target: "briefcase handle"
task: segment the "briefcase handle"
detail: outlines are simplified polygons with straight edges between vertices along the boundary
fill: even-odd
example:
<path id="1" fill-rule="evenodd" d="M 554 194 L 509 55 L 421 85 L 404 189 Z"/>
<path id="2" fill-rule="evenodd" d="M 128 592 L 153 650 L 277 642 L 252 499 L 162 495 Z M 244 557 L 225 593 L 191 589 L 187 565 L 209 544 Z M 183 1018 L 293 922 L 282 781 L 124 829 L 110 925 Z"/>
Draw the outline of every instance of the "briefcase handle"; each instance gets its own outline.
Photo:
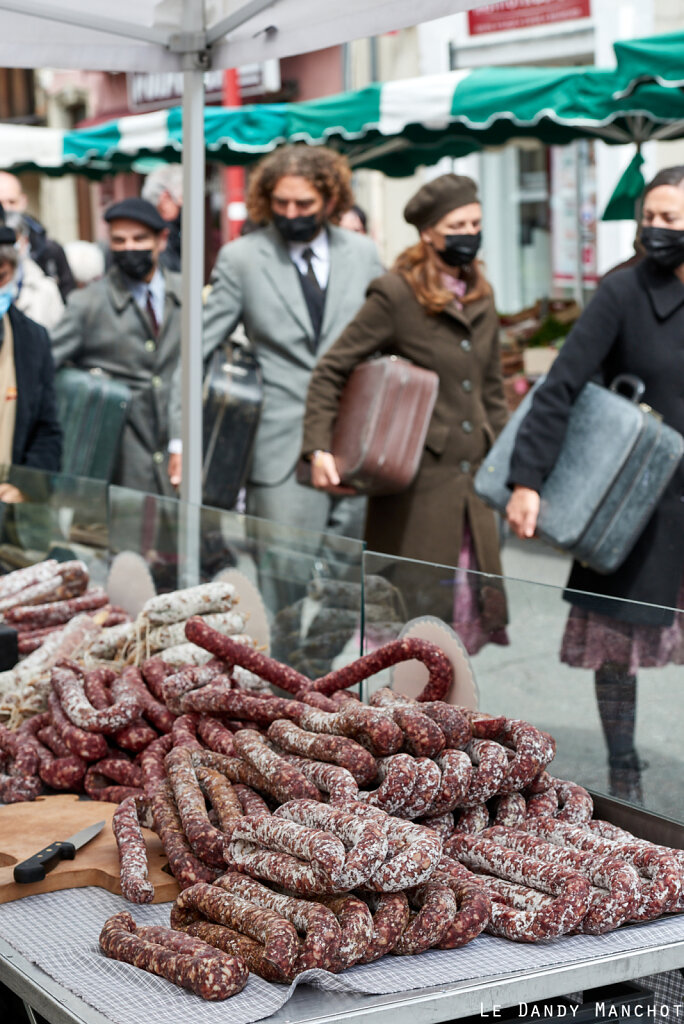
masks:
<path id="1" fill-rule="evenodd" d="M 639 403 L 646 389 L 644 382 L 638 377 L 632 374 L 624 373 L 616 376 L 609 385 L 609 390 L 629 399 L 635 404 Z"/>

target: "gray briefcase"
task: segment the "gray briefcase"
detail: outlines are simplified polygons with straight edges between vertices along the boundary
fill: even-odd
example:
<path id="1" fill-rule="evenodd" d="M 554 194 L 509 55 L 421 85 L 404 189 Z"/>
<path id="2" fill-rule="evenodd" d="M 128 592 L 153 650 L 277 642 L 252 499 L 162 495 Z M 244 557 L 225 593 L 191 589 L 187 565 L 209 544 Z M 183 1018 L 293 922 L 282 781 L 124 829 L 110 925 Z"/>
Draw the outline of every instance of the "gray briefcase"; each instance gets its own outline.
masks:
<path id="1" fill-rule="evenodd" d="M 645 386 L 636 378 L 622 374 L 608 389 L 589 381 L 574 402 L 561 452 L 541 491 L 541 505 L 536 534 L 539 538 L 565 551 L 599 573 L 612 573 L 623 563 L 649 519 L 684 454 L 684 437 L 667 425 L 647 406 L 638 403 Z M 488 504 L 503 514 L 512 493 L 506 484 L 517 431 L 531 405 L 535 389 L 544 381 L 542 377 L 512 416 L 475 476 L 475 492 Z M 616 392 L 625 383 L 633 389 L 632 399 Z"/>

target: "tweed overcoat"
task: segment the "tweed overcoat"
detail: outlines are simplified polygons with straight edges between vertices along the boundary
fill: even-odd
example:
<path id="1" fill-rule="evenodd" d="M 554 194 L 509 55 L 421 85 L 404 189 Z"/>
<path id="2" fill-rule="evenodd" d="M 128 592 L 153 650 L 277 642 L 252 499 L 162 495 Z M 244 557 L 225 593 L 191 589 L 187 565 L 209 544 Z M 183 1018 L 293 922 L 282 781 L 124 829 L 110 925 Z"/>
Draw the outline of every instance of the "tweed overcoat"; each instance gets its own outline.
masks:
<path id="1" fill-rule="evenodd" d="M 511 464 L 509 483 L 539 489 L 553 466 L 561 446 L 572 402 L 589 378 L 608 384 L 619 374 L 633 374 L 646 384 L 643 399 L 671 426 L 684 435 L 684 284 L 671 272 L 661 270 L 651 259 L 606 277 L 569 335 L 543 385 L 537 391 L 531 409 L 520 428 Z M 658 506 L 625 562 L 613 573 L 604 576 L 574 562 L 567 586 L 583 593 L 565 594 L 570 603 L 625 621 L 649 625 L 671 624 L 674 614 L 654 605 L 675 608 L 684 568 L 684 461 L 678 468 Z M 645 604 L 621 604 L 609 599 L 618 597 Z M 601 437 L 596 437 L 596 445 L 604 443 Z"/>
<path id="2" fill-rule="evenodd" d="M 473 492 L 473 475 L 507 419 L 500 364 L 498 320 L 492 296 L 486 296 L 458 309 L 455 303 L 439 314 L 428 315 L 403 277 L 391 271 L 371 283 L 364 306 L 316 367 L 309 387 L 302 448 L 305 454 L 317 449 L 329 450 L 340 396 L 349 375 L 359 362 L 377 353 L 398 355 L 439 374 L 439 390 L 417 476 L 411 486 L 400 494 L 369 498 L 365 537 L 370 549 L 402 557 L 455 566 L 458 562 L 466 515 L 473 536 L 479 570 L 500 575 L 498 532 L 494 516 Z"/>

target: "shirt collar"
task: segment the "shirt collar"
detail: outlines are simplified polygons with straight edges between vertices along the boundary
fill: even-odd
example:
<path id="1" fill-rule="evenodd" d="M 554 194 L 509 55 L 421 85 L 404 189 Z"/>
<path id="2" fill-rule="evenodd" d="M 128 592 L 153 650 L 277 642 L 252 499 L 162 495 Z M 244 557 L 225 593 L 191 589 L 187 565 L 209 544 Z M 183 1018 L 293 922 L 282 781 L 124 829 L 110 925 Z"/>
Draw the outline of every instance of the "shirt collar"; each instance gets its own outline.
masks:
<path id="1" fill-rule="evenodd" d="M 158 266 L 154 272 L 153 276 L 149 282 L 133 280 L 123 273 L 122 277 L 128 289 L 136 301 L 146 300 L 148 290 L 151 292 L 153 301 L 163 301 L 164 295 L 164 278 Z"/>
<path id="2" fill-rule="evenodd" d="M 291 258 L 301 258 L 304 249 L 311 248 L 316 258 L 322 261 L 327 261 L 329 258 L 329 241 L 326 228 L 322 227 L 317 235 L 310 241 L 304 243 L 298 242 L 292 242 L 288 243 L 288 249 Z"/>

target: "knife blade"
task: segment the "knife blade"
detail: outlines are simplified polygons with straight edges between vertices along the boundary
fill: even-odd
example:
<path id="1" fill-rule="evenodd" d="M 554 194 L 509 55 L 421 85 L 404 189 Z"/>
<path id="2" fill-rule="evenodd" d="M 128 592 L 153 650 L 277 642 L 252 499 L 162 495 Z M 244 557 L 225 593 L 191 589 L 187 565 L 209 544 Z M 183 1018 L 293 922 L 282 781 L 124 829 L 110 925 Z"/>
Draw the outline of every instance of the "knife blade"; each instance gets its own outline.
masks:
<path id="1" fill-rule="evenodd" d="M 13 872 L 15 882 L 23 884 L 41 881 L 48 871 L 52 870 L 62 859 L 74 859 L 77 851 L 100 833 L 106 822 L 102 820 L 81 830 L 66 840 L 54 842 L 26 860 L 16 865 Z"/>

